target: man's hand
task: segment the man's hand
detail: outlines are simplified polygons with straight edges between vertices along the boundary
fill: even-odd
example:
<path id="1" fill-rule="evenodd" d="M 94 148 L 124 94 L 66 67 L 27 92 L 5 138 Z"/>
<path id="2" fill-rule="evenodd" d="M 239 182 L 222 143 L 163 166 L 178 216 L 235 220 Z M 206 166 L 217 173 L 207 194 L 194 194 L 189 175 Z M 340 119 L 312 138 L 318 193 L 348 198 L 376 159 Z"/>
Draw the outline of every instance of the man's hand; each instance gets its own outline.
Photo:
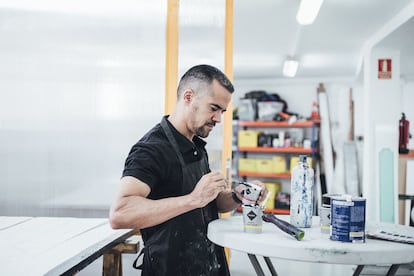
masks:
<path id="1" fill-rule="evenodd" d="M 254 180 L 250 182 L 258 186 L 262 187 L 262 188 L 258 201 L 260 205 L 264 200 L 265 200 L 268 193 L 269 192 L 267 188 L 264 183 L 258 180 Z"/>
<path id="2" fill-rule="evenodd" d="M 211 172 L 202 176 L 202 177 L 196 185 L 194 189 L 190 194 L 194 203 L 195 203 L 198 208 L 204 207 L 210 202 L 216 198 L 220 192 L 224 191 L 227 187 L 227 182 L 222 174 L 218 172 Z"/>

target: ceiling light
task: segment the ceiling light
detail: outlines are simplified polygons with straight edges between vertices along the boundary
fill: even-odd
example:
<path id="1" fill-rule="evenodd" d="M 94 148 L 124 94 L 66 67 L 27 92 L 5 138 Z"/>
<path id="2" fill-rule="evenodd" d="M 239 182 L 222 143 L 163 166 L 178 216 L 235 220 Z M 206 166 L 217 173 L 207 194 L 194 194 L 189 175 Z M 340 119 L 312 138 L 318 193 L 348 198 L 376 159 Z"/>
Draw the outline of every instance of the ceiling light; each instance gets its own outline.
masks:
<path id="1" fill-rule="evenodd" d="M 298 66 L 298 62 L 297 60 L 289 59 L 284 61 L 283 70 L 283 75 L 286 77 L 293 77 L 297 74 L 296 73 Z"/>
<path id="2" fill-rule="evenodd" d="M 296 18 L 299 24 L 304 25 L 308 25 L 313 23 L 318 13 L 323 2 L 323 0 L 301 0 L 298 12 Z"/>

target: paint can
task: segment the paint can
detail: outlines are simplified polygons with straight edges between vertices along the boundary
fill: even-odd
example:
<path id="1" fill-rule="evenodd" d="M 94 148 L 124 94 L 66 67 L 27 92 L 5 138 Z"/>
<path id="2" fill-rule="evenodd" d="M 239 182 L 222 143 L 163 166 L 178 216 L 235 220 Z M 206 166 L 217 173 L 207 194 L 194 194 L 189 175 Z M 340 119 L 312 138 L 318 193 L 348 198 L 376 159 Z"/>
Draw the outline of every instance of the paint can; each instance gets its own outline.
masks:
<path id="1" fill-rule="evenodd" d="M 331 198 L 331 230 L 330 239 L 336 241 L 356 243 L 365 243 L 365 221 L 366 199 L 359 197 L 353 197 L 350 195 L 342 195 L 340 196 L 335 196 Z"/>
<path id="2" fill-rule="evenodd" d="M 261 193 L 262 187 L 252 183 L 242 182 L 241 184 L 245 185 L 246 187 L 242 192 L 242 196 L 243 196 L 242 200 L 242 204 L 245 205 L 249 206 L 256 205 Z"/>
<path id="3" fill-rule="evenodd" d="M 243 205 L 243 216 L 244 228 L 244 232 L 251 233 L 262 233 L 262 208 L 258 205 Z"/>
<path id="4" fill-rule="evenodd" d="M 332 197 L 336 197 L 341 195 L 337 194 L 325 194 L 323 195 L 322 196 L 322 204 L 319 208 L 320 225 L 321 233 L 330 234 L 331 220 L 331 201 Z"/>

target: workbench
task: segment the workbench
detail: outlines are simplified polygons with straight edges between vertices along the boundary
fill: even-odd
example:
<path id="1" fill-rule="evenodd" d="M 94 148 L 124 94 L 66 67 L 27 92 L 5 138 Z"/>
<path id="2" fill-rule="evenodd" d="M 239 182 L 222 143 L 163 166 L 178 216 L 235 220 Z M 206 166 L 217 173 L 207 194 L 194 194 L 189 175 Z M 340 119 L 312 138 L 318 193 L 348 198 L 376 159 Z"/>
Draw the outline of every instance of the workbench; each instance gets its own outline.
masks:
<path id="1" fill-rule="evenodd" d="M 0 258 L 1 262 L 0 269 L 0 275 L 73 275 L 103 255 L 103 275 L 122 275 L 121 253 L 134 253 L 138 251 L 139 243 L 135 234 L 139 231 L 130 229 L 114 230 L 110 227 L 108 219 L 90 218 L 46 217 L 0 217 Z"/>
<path id="2" fill-rule="evenodd" d="M 263 229 L 262 233 L 246 233 L 243 229 L 243 220 L 242 216 L 233 216 L 228 218 L 216 220 L 209 223 L 208 228 L 208 238 L 213 242 L 221 246 L 242 252 L 247 254 L 258 276 L 266 275 L 257 259 L 257 256 L 263 256 L 272 276 L 277 274 L 276 269 L 269 258 L 277 258 L 295 261 L 334 264 L 357 265 L 354 275 L 359 275 L 363 269 L 364 265 L 390 265 L 387 275 L 395 275 L 400 264 L 409 263 L 414 262 L 414 245 L 374 239 L 366 239 L 366 242 L 358 244 L 335 241 L 330 240 L 330 234 L 320 233 L 319 217 L 313 216 L 312 228 L 303 228 L 305 235 L 302 241 L 298 241 L 278 228 L 274 224 L 263 222 Z M 393 225 L 393 227 L 401 227 L 404 231 L 408 231 L 414 235 L 414 227 L 399 225 Z M 277 217 L 289 222 L 289 216 L 285 215 L 280 215 Z M 377 224 L 373 223 L 372 226 L 366 227 L 373 227 Z"/>

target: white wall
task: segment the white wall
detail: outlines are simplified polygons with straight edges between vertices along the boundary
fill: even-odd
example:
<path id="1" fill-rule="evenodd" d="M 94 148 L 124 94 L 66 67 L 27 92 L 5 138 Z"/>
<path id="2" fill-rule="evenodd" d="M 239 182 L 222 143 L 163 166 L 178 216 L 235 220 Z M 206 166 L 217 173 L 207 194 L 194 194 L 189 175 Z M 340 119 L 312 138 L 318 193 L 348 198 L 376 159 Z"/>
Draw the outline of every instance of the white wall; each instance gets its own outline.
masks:
<path id="1" fill-rule="evenodd" d="M 94 0 L 84 0 L 82 4 L 41 1 L 32 7 L 14 1 L 15 8 L 1 7 L 0 12 L 0 215 L 107 216 L 109 206 L 114 196 L 130 148 L 147 131 L 160 120 L 164 113 L 165 77 L 165 45 L 167 1 L 119 1 L 115 5 Z M 180 20 L 179 77 L 191 66 L 201 63 L 208 63 L 223 69 L 225 0 L 204 1 L 182 0 L 180 4 Z M 218 125 L 208 143 L 212 169 L 221 169 L 222 125 Z"/>
<path id="2" fill-rule="evenodd" d="M 364 131 L 364 139 L 365 137 L 364 149 L 363 193 L 367 201 L 366 210 L 367 217 L 375 221 L 379 220 L 385 222 L 394 222 L 398 221 L 398 212 L 397 212 L 398 200 L 398 122 L 401 109 L 400 99 L 401 95 L 400 74 L 400 51 L 396 49 L 379 48 L 373 48 L 364 57 L 364 92 L 365 101 L 364 122 L 365 126 Z M 388 78 L 378 78 L 379 60 L 385 58 L 392 60 L 392 77 Z"/>
<path id="3" fill-rule="evenodd" d="M 32 11 L 29 7 L 19 9 L 0 8 L 1 27 L 0 36 L 0 215 L 51 215 L 106 216 L 123 170 L 124 161 L 131 147 L 144 133 L 147 129 L 160 120 L 164 110 L 165 36 L 165 3 L 161 1 L 153 4 L 154 9 L 142 9 L 143 1 L 135 7 L 128 5 L 122 12 L 122 2 L 112 14 L 91 14 L 67 10 L 54 11 L 52 5 L 41 11 L 41 5 Z M 91 3 L 86 0 L 85 6 Z M 156 17 L 154 11 L 160 13 Z"/>

